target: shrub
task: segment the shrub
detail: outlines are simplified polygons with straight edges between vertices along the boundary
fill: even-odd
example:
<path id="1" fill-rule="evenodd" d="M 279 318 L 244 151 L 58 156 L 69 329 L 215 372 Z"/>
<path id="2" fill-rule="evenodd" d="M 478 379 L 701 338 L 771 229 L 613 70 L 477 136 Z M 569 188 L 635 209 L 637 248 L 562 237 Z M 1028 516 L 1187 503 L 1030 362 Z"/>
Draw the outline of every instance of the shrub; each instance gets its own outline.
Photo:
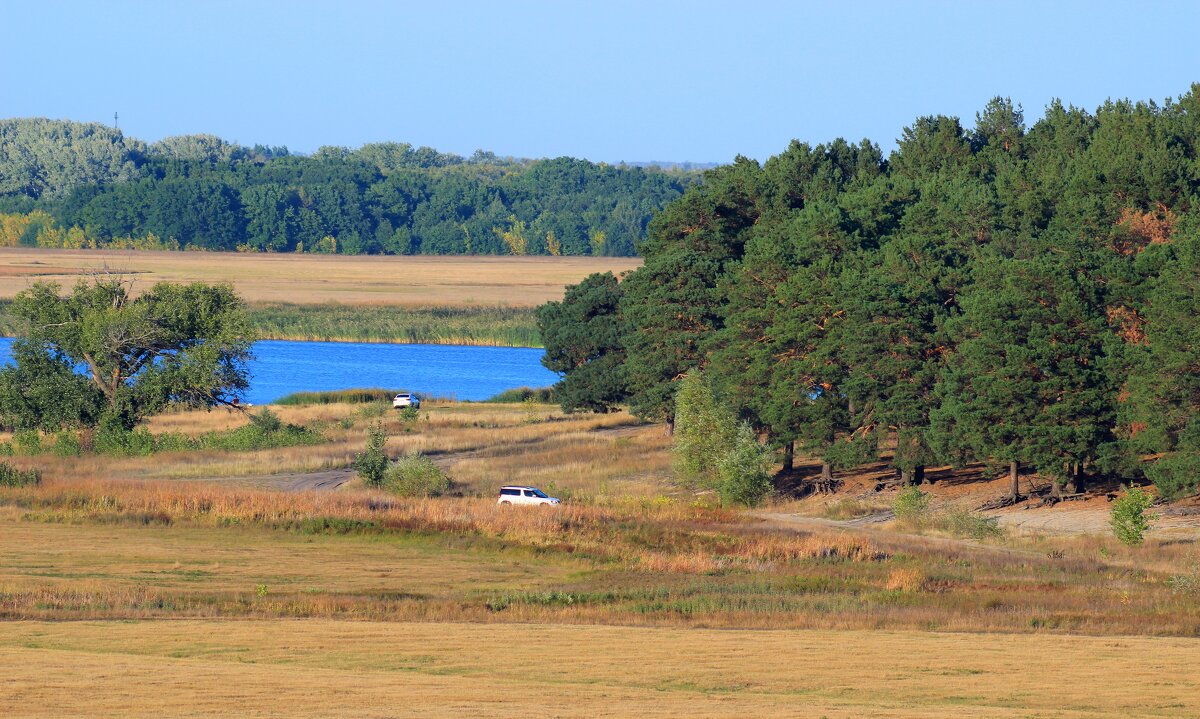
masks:
<path id="1" fill-rule="evenodd" d="M 674 468 L 678 478 L 705 487 L 714 488 L 720 485 L 718 467 L 720 461 L 733 445 L 739 430 L 732 410 L 718 399 L 712 386 L 705 374 L 699 370 L 691 370 L 680 380 L 676 394 L 675 424 L 673 438 Z"/>
<path id="2" fill-rule="evenodd" d="M 382 485 L 389 461 L 385 451 L 387 435 L 380 424 L 368 428 L 368 440 L 364 451 L 355 457 L 354 466 L 359 476 L 367 486 L 377 487 Z"/>
<path id="3" fill-rule="evenodd" d="M 40 484 L 41 478 L 40 472 L 36 469 L 22 470 L 12 466 L 5 462 L 0 462 L 0 486 L 17 487 L 36 485 Z"/>
<path id="4" fill-rule="evenodd" d="M 404 407 L 400 411 L 400 417 L 403 422 L 407 424 L 415 423 L 419 418 L 420 409 L 417 406 L 409 405 Z"/>
<path id="5" fill-rule="evenodd" d="M 744 422 L 739 426 L 732 446 L 719 460 L 717 470 L 719 480 L 718 491 L 724 504 L 741 504 L 752 507 L 758 505 L 770 491 L 772 487 L 769 471 L 772 459 L 769 450 L 758 442 L 753 430 L 748 423 Z"/>
<path id="6" fill-rule="evenodd" d="M 929 519 L 931 500 L 931 496 L 915 486 L 909 486 L 900 492 L 893 504 L 893 510 L 897 520 L 901 523 L 910 527 L 918 529 L 925 526 Z"/>
<path id="7" fill-rule="evenodd" d="M 233 451 L 249 451 L 294 446 L 318 444 L 326 440 L 321 434 L 305 427 L 283 422 L 276 414 L 266 408 L 257 414 L 251 416 L 249 424 L 229 431 L 208 433 L 199 438 L 198 445 L 205 448 Z"/>
<path id="8" fill-rule="evenodd" d="M 1110 516 L 1110 525 L 1115 536 L 1123 543 L 1129 546 L 1140 545 L 1144 540 L 1145 534 L 1151 527 L 1151 518 L 1145 513 L 1153 503 L 1153 497 L 1142 488 L 1130 486 L 1125 494 L 1114 502 Z"/>
<path id="9" fill-rule="evenodd" d="M 1180 451 L 1164 456 L 1146 468 L 1145 474 L 1154 484 L 1163 498 L 1170 500 L 1194 494 L 1200 489 L 1200 453 Z"/>
<path id="10" fill-rule="evenodd" d="M 35 430 L 19 430 L 13 433 L 13 443 L 16 454 L 20 455 L 31 456 L 40 454 L 42 450 L 40 433 Z"/>
<path id="11" fill-rule="evenodd" d="M 957 537 L 968 537 L 979 540 L 1003 536 L 1004 531 L 999 525 L 998 519 L 962 509 L 951 509 L 941 514 L 938 518 L 938 525 L 947 532 Z"/>
<path id="12" fill-rule="evenodd" d="M 52 450 L 55 455 L 61 457 L 66 457 L 79 456 L 82 452 L 82 445 L 79 436 L 76 432 L 64 429 L 56 435 L 55 442 Z"/>
<path id="13" fill-rule="evenodd" d="M 406 497 L 435 497 L 446 493 L 450 487 L 450 481 L 443 471 L 429 458 L 420 454 L 405 455 L 388 467 L 384 474 L 383 485 L 387 490 Z"/>

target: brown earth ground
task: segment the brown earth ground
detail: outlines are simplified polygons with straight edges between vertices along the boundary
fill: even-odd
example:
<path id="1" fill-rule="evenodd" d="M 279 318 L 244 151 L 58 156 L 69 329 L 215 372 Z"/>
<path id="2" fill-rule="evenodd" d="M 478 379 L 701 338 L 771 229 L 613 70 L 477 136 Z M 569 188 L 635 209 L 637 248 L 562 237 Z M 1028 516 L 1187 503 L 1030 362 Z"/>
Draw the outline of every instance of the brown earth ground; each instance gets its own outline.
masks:
<path id="1" fill-rule="evenodd" d="M 1019 717 L 1192 717 L 1200 715 L 1200 673 L 1195 671 L 1197 640 L 1163 638 L 977 635 L 881 631 L 726 631 L 587 626 L 213 620 L 209 621 L 0 623 L 0 714 L 9 717 L 253 717 L 532 716 L 575 717 L 775 716 L 1009 719 Z"/>
<path id="2" fill-rule="evenodd" d="M 593 272 L 611 271 L 617 274 L 641 266 L 640 258 L 544 257 L 327 256 L 319 255 L 0 248 L 0 299 L 10 299 L 35 280 L 54 281 L 68 287 L 90 273 L 107 272 L 131 275 L 135 281 L 135 291 L 159 281 L 229 283 L 249 302 L 282 302 L 302 304 L 338 303 L 352 305 L 441 306 L 495 306 L 530 307 L 561 298 L 564 285 L 576 283 Z"/>

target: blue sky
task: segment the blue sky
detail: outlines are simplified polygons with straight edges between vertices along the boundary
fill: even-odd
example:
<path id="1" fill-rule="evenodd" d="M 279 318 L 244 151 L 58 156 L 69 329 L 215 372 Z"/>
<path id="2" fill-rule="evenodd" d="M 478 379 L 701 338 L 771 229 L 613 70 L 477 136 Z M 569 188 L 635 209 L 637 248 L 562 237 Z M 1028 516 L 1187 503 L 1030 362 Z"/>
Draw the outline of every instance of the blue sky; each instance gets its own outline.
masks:
<path id="1" fill-rule="evenodd" d="M 296 151 L 393 139 L 465 154 L 482 147 L 504 155 L 536 157 L 565 155 L 612 162 L 623 160 L 728 161 L 739 153 L 762 160 L 783 150 L 790 140 L 872 139 L 889 151 L 903 127 L 922 114 L 958 114 L 969 127 L 990 96 L 1005 95 L 1023 104 L 1031 124 L 1053 97 L 1091 110 L 1108 98 L 1159 99 L 1184 93 L 1200 76 L 1200 2 L 843 2 L 504 2 L 198 2 L 9 2 L 0 7 L 0 117 L 43 116 L 110 123 L 118 110 L 123 131 L 147 140 L 203 131 L 246 144 L 286 145 Z"/>

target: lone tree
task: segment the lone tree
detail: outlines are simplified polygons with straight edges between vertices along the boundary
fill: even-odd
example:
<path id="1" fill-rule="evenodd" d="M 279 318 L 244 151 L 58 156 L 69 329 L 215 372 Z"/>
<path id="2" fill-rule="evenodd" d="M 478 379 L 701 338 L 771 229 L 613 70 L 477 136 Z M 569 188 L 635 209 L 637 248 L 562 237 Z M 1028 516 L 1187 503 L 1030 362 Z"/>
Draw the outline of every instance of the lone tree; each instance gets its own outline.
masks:
<path id="1" fill-rule="evenodd" d="M 69 418 L 57 414 L 55 424 L 99 424 L 112 429 L 131 429 L 143 418 L 163 409 L 169 402 L 198 407 L 235 406 L 239 395 L 247 388 L 252 336 L 242 301 L 228 285 L 159 283 L 137 298 L 130 293 L 130 283 L 119 278 L 103 277 L 79 282 L 70 294 L 62 296 L 57 283 L 36 283 L 15 297 L 11 311 L 24 326 L 14 366 L 0 370 L 0 409 L 9 425 L 43 426 L 46 400 L 58 389 L 61 397 L 70 394 L 72 406 L 79 405 Z M 26 387 L 38 389 L 35 396 L 24 392 Z"/>

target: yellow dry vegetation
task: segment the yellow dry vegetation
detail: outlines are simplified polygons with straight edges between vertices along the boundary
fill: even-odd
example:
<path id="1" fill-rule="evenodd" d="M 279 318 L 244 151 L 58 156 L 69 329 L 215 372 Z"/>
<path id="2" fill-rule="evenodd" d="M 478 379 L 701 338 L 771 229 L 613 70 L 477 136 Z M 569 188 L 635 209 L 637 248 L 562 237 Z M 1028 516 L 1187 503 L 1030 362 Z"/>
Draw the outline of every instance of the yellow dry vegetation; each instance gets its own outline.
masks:
<path id="1" fill-rule="evenodd" d="M 0 666 L 4 667 L 0 715 L 28 717 L 154 717 L 545 716 L 582 717 L 773 716 L 1009 719 L 1019 717 L 1190 717 L 1200 715 L 1200 674 L 1195 669 L 1198 640 L 848 631 L 724 631 L 557 625 L 403 624 L 317 620 L 272 622 L 218 620 L 114 623 L 0 623 Z"/>
<path id="2" fill-rule="evenodd" d="M 564 415 L 557 405 L 425 402 L 418 420 L 408 423 L 386 404 L 338 404 L 271 407 L 283 421 L 318 430 L 328 441 L 320 444 L 237 452 L 213 449 L 166 452 L 144 457 L 116 457 L 87 454 L 76 457 L 58 457 L 51 454 L 8 459 L 13 465 L 39 468 L 47 478 L 82 479 L 233 479 L 347 468 L 365 445 L 368 426 L 381 425 L 389 435 L 388 454 L 423 453 L 433 456 L 447 470 L 460 493 L 492 495 L 500 484 L 515 482 L 541 484 L 590 496 L 599 494 L 650 495 L 663 491 L 670 466 L 669 439 L 661 427 L 640 424 L 627 412 Z M 246 413 L 222 409 L 210 411 L 188 411 L 155 416 L 145 426 L 152 434 L 175 433 L 193 436 L 237 428 L 250 422 Z M 11 437 L 0 432 L 0 441 Z"/>
<path id="3" fill-rule="evenodd" d="M 357 256 L 109 250 L 68 250 L 0 248 L 0 299 L 10 298 L 36 280 L 55 281 L 69 287 L 80 277 L 95 272 L 129 273 L 136 281 L 135 291 L 159 281 L 230 283 L 246 301 L 275 303 L 469 307 L 474 306 L 533 307 L 562 297 L 564 285 L 576 283 L 593 272 L 625 272 L 641 265 L 638 258 L 545 257 Z"/>

